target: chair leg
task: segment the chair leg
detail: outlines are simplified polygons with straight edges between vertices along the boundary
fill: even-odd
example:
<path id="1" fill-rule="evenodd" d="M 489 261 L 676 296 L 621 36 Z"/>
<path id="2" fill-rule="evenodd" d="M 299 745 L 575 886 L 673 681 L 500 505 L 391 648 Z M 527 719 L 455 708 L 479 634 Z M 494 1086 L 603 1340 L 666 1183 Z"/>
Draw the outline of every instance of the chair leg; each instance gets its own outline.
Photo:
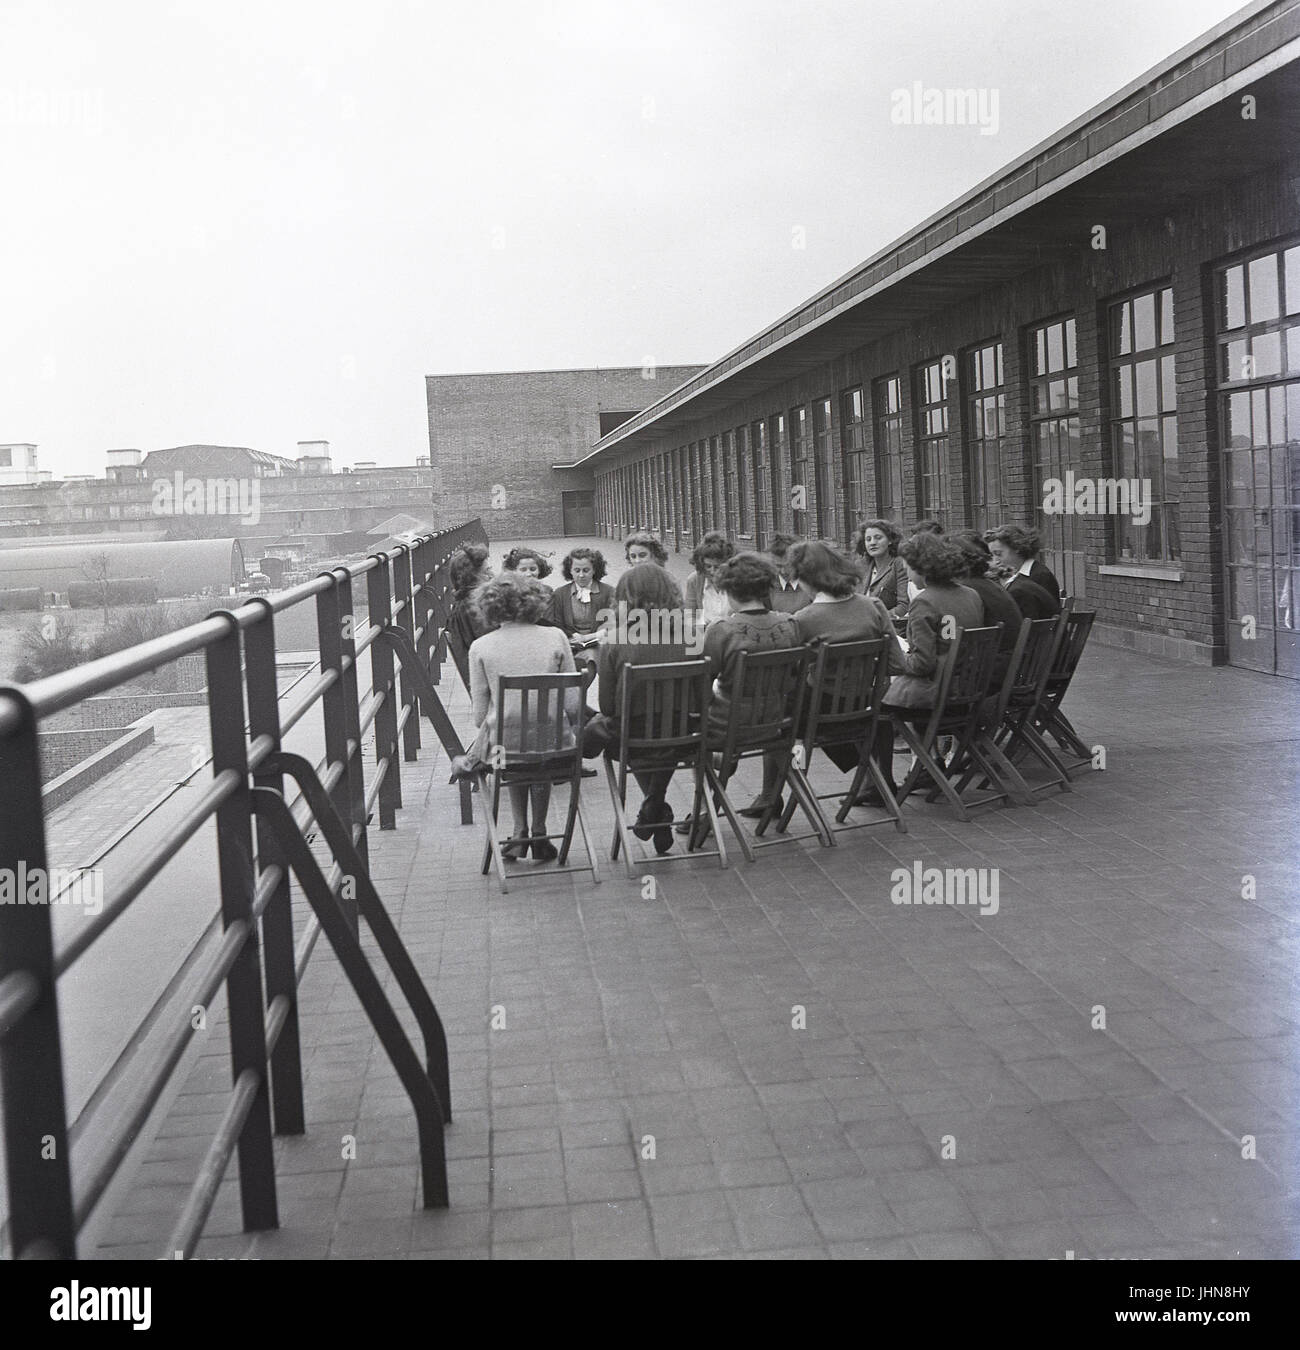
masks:
<path id="1" fill-rule="evenodd" d="M 617 861 L 621 843 L 627 877 L 634 878 L 632 837 L 627 823 L 625 805 L 619 791 L 618 782 L 611 759 L 606 758 L 604 762 L 613 811 L 615 818 L 615 829 L 613 843 L 611 849 L 611 861 Z"/>
<path id="2" fill-rule="evenodd" d="M 558 866 L 566 865 L 572 840 L 574 827 L 578 813 L 580 801 L 580 780 L 576 777 L 571 781 L 570 790 L 570 797 L 558 860 Z"/>
<path id="3" fill-rule="evenodd" d="M 709 814 L 720 849 L 723 848 L 718 810 L 720 806 L 747 862 L 752 864 L 755 860 L 755 855 L 738 818 L 726 794 L 724 785 L 710 764 L 706 763 L 705 770 L 712 793 L 704 792 L 704 802 Z"/>
<path id="4" fill-rule="evenodd" d="M 589 860 L 593 883 L 598 884 L 602 881 L 598 866 L 596 849 L 579 802 L 577 809 L 577 819 Z"/>
<path id="5" fill-rule="evenodd" d="M 790 787 L 792 796 L 797 796 L 799 803 L 823 847 L 836 847 L 837 843 L 814 792 L 803 771 L 796 764 L 790 764 L 787 769 L 786 780 Z"/>
<path id="6" fill-rule="evenodd" d="M 855 780 L 855 787 L 849 799 L 849 806 L 859 790 L 864 772 L 869 772 L 876 788 L 885 804 L 884 808 L 889 816 L 893 818 L 897 832 L 904 834 L 908 833 L 908 827 L 900 806 L 884 775 L 874 760 L 869 755 L 864 758 L 865 769 L 861 766 Z M 840 808 L 847 815 L 848 806 Z"/>
<path id="7" fill-rule="evenodd" d="M 999 790 L 999 794 L 1021 805 L 1033 805 L 1035 801 L 1033 791 L 1013 764 L 991 737 L 983 736 L 971 749 L 972 758 L 977 759 L 986 775 L 991 775 L 991 781 Z"/>
<path id="8" fill-rule="evenodd" d="M 923 771 L 928 771 L 932 779 L 938 786 L 963 822 L 970 821 L 970 814 L 965 804 L 957 793 L 944 770 L 940 768 L 929 748 L 916 735 L 908 723 L 900 719 L 899 726 L 906 741 L 916 757 L 916 761 L 899 792 L 897 800 L 900 805 L 913 790 Z"/>
<path id="9" fill-rule="evenodd" d="M 494 789 L 489 799 L 485 771 L 479 770 L 475 776 L 479 786 L 481 803 L 483 807 L 483 823 L 487 836 L 485 856 L 482 872 L 485 876 L 489 869 L 489 863 L 495 863 L 502 894 L 508 893 L 507 873 L 499 839 L 499 826 L 497 822 L 497 807 L 499 799 L 499 782 L 494 780 Z"/>
<path id="10" fill-rule="evenodd" d="M 1027 719 L 1015 728 L 1003 749 L 1008 755 L 1012 747 L 1018 745 L 1025 746 L 1047 769 L 1063 792 L 1072 792 L 1069 775 L 1063 763 L 1037 731 L 1031 719 Z"/>

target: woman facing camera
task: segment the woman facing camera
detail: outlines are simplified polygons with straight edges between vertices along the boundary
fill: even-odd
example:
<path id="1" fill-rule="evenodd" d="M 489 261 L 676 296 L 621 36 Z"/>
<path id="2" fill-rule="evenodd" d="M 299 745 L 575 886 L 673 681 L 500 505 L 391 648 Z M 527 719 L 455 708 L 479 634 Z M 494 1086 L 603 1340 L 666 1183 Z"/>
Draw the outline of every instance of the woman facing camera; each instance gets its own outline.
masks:
<path id="1" fill-rule="evenodd" d="M 695 571 L 688 580 L 685 590 L 685 603 L 687 608 L 695 611 L 700 622 L 706 626 L 724 617 L 728 612 L 728 604 L 716 581 L 719 570 L 736 552 L 734 544 L 719 531 L 709 531 L 693 551 L 690 559 Z"/>
<path id="2" fill-rule="evenodd" d="M 625 540 L 625 559 L 629 566 L 635 566 L 644 562 L 652 562 L 661 567 L 666 567 L 668 560 L 667 550 L 659 539 L 647 531 L 638 531 L 627 536 Z"/>
<path id="3" fill-rule="evenodd" d="M 603 612 L 613 610 L 615 595 L 614 589 L 603 581 L 606 571 L 606 563 L 601 551 L 584 546 L 573 549 L 563 560 L 562 571 L 567 583 L 555 589 L 551 599 L 547 617 L 549 622 L 567 635 L 575 651 L 594 646 L 599 640 L 605 621 L 600 617 Z"/>
<path id="4" fill-rule="evenodd" d="M 865 570 L 861 593 L 879 600 L 889 612 L 900 616 L 905 615 L 908 606 L 907 569 L 898 552 L 902 539 L 901 531 L 891 520 L 873 519 L 864 522 L 856 531 L 853 543 L 853 552 L 860 560 Z"/>
<path id="5" fill-rule="evenodd" d="M 540 582 L 551 573 L 552 568 L 548 559 L 537 551 L 526 546 L 517 546 L 504 556 L 503 566 L 506 571 L 514 572 L 523 577 Z M 548 585 L 545 590 L 551 590 Z"/>
<path id="6" fill-rule="evenodd" d="M 496 627 L 473 642 L 469 651 L 470 687 L 473 715 L 479 728 L 473 745 L 456 768 L 460 771 L 474 763 L 488 761 L 497 735 L 497 700 L 500 677 L 575 672 L 575 665 L 567 638 L 559 629 L 540 625 L 551 598 L 546 587 L 516 570 L 509 570 L 481 586 L 473 599 L 484 620 Z M 529 805 L 532 801 L 532 835 L 546 835 L 551 784 L 508 786 L 513 818 L 512 838 L 502 851 L 508 860 L 522 859 L 529 852 Z M 505 708 L 502 747 L 508 755 L 523 749 L 519 698 L 513 698 Z M 567 747 L 574 744 L 572 728 L 580 712 L 580 696 L 576 689 L 566 693 Z M 537 862 L 553 861 L 559 854 L 549 839 L 537 838 L 531 841 L 532 856 Z"/>

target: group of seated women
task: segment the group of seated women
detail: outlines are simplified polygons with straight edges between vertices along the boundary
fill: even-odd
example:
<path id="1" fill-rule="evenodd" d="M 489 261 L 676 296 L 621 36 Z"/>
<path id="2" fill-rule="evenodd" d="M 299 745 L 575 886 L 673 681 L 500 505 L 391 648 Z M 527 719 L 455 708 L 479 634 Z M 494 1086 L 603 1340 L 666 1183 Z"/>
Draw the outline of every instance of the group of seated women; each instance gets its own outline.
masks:
<path id="1" fill-rule="evenodd" d="M 892 521 L 870 520 L 861 525 L 848 552 L 828 541 L 776 536 L 770 553 L 740 551 L 720 532 L 706 535 L 691 555 L 695 570 L 684 592 L 666 569 L 667 551 L 655 536 L 639 532 L 624 540 L 628 567 L 613 588 L 604 583 L 606 562 L 598 550 L 575 547 L 562 562 L 566 585 L 553 592 L 543 582 L 551 567 L 534 549 L 512 549 L 499 576 L 491 577 L 486 549 L 471 545 L 454 558 L 450 569 L 457 602 L 451 619 L 469 645 L 471 694 L 478 735 L 468 760 L 483 759 L 497 727 L 493 693 L 499 676 L 575 670 L 574 650 L 595 661 L 597 708 L 589 709 L 583 755 L 618 754 L 618 679 L 624 666 L 683 661 L 695 653 L 709 659 L 714 679 L 706 721 L 706 741 L 720 746 L 730 716 L 739 654 L 819 643 L 887 639 L 891 682 L 884 704 L 893 717 L 923 721 L 934 706 L 939 661 L 950 645 L 951 620 L 962 629 L 1001 625 L 998 677 L 1004 672 L 1023 617 L 1054 617 L 1061 609 L 1058 581 L 1038 559 L 1039 536 L 1019 526 L 946 534 L 935 521 L 920 522 L 906 539 Z M 643 797 L 633 830 L 663 855 L 674 847 L 674 816 L 666 798 L 673 771 L 669 768 L 635 774 Z M 529 852 L 529 808 L 534 836 L 544 834 L 550 787 L 512 788 L 513 836 L 504 856 L 517 860 Z M 764 756 L 762 787 L 741 814 L 756 818 L 782 807 L 777 794 L 781 765 Z M 624 641 L 608 624 L 613 612 L 648 614 L 647 630 L 664 641 Z M 871 753 L 888 785 L 893 789 L 893 722 L 882 717 Z M 659 615 L 694 612 L 704 629 L 702 647 L 690 653 L 680 640 L 682 626 L 655 621 Z M 842 745 L 826 754 L 845 773 L 858 768 L 858 749 Z M 534 839 L 530 850 L 537 861 L 555 857 L 554 846 Z M 875 787 L 858 797 L 857 805 L 884 805 Z M 675 827 L 683 835 L 693 829 L 689 817 Z"/>

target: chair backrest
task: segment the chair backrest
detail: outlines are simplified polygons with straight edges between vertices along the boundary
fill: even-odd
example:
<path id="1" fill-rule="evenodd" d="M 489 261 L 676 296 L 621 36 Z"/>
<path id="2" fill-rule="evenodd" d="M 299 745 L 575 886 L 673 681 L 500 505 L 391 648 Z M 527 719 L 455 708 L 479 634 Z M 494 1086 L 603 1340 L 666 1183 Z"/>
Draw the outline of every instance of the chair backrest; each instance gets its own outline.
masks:
<path id="1" fill-rule="evenodd" d="M 761 749 L 788 752 L 795 739 L 806 685 L 806 674 L 814 655 L 808 647 L 800 647 L 740 652 L 732 684 L 730 707 L 722 750 L 725 775 L 738 757 Z"/>
<path id="2" fill-rule="evenodd" d="M 523 765 L 574 753 L 580 749 L 585 720 L 585 709 L 582 694 L 588 682 L 586 673 L 558 673 L 500 677 L 498 683 L 496 745 L 504 747 L 511 765 Z M 574 690 L 577 713 L 571 719 L 566 704 L 566 696 Z"/>
<path id="3" fill-rule="evenodd" d="M 620 758 L 625 767 L 636 768 L 640 762 L 662 763 L 671 755 L 682 762 L 694 757 L 703 747 L 705 715 L 711 695 L 712 663 L 706 657 L 676 662 L 640 665 L 624 664 L 619 676 L 618 699 L 620 726 Z"/>
<path id="4" fill-rule="evenodd" d="M 935 706 L 942 700 L 946 705 L 963 706 L 987 699 L 997 661 L 1002 623 L 990 627 L 963 629 L 958 627 L 957 636 L 943 657 Z"/>
<path id="5" fill-rule="evenodd" d="M 1009 708 L 1023 708 L 1037 705 L 1050 674 L 1066 618 L 1061 617 L 1037 620 L 1023 618 L 998 697 L 996 720 L 1000 722 Z"/>
<path id="6" fill-rule="evenodd" d="M 1064 690 L 1072 679 L 1080 660 L 1096 617 L 1096 612 L 1071 610 L 1064 615 L 1064 630 L 1052 666 L 1049 678 L 1049 688 Z"/>
<path id="7" fill-rule="evenodd" d="M 887 637 L 869 640 L 822 644 L 814 649 L 814 665 L 808 688 L 809 710 L 804 733 L 804 743 L 808 748 L 857 741 L 870 732 L 889 684 L 888 658 L 891 644 Z"/>

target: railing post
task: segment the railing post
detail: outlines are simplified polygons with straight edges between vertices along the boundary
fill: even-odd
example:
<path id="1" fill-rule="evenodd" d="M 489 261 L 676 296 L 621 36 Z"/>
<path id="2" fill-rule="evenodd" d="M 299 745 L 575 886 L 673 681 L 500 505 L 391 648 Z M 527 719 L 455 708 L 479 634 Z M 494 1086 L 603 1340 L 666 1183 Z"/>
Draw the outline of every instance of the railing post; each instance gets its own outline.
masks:
<path id="1" fill-rule="evenodd" d="M 414 645 L 416 628 L 415 602 L 413 596 L 412 573 L 413 548 L 402 544 L 394 561 L 394 598 L 398 613 L 396 621 L 404 630 Z M 410 681 L 403 670 L 400 674 L 400 701 L 406 717 L 402 732 L 404 758 L 409 762 L 416 761 L 421 743 L 421 730 L 419 712 Z"/>
<path id="2" fill-rule="evenodd" d="M 333 584 L 317 596 L 317 617 L 321 674 L 334 672 L 337 678 L 321 698 L 327 774 L 333 763 L 341 765 L 341 773 L 328 792 L 338 816 L 346 822 L 352 822 L 351 801 L 347 772 L 348 756 L 347 743 L 346 692 L 342 677 L 343 643 L 342 633 L 343 625 L 338 588 Z M 359 928 L 355 896 L 340 894 L 339 903 L 353 930 Z M 333 581 L 334 573 L 322 573 Z M 349 613 L 347 623 L 353 622 Z"/>
<path id="3" fill-rule="evenodd" d="M 397 718 L 393 655 L 387 641 L 373 640 L 369 648 L 373 693 L 382 697 L 372 724 L 375 743 L 376 766 L 387 765 L 379 788 L 378 802 L 381 831 L 396 829 L 395 812 L 401 805 L 400 761 L 397 752 Z M 382 629 L 391 623 L 391 600 L 387 557 L 383 554 L 374 555 L 378 564 L 367 575 L 369 623 Z"/>
<path id="4" fill-rule="evenodd" d="M 334 568 L 340 614 L 342 619 L 340 629 L 344 695 L 343 710 L 347 738 L 351 748 L 345 759 L 348 808 L 343 817 L 351 822 L 357 835 L 356 846 L 363 862 L 368 865 L 367 815 L 365 799 L 355 638 L 356 621 L 352 595 L 352 575 L 346 567 Z"/>
<path id="5" fill-rule="evenodd" d="M 76 1242 L 50 905 L 25 903 L 31 880 L 39 876 L 48 883 L 36 719 L 24 694 L 8 687 L 0 693 L 0 866 L 15 887 L 14 902 L 0 905 L 0 985 L 21 979 L 34 982 L 38 991 L 33 1002 L 0 1037 L 0 1086 L 12 1248 L 15 1256 L 76 1259 Z"/>
<path id="6" fill-rule="evenodd" d="M 282 872 L 262 917 L 267 1006 L 280 996 L 287 997 L 289 1011 L 270 1057 L 271 1091 L 275 1133 L 284 1135 L 303 1134 L 305 1122 L 289 865 L 284 849 L 272 829 L 259 817 L 256 825 L 258 871 L 263 872 L 276 865 Z M 250 603 L 262 606 L 265 615 L 245 632 L 245 666 L 248 701 L 250 737 L 269 736 L 274 756 L 281 747 L 273 610 L 268 600 L 256 596 Z M 278 769 L 261 768 L 254 774 L 254 785 L 283 795 L 283 776 Z"/>
<path id="7" fill-rule="evenodd" d="M 238 1141 L 239 1183 L 245 1232 L 279 1227 L 267 1071 L 265 1016 L 258 931 L 253 912 L 255 886 L 253 862 L 252 803 L 249 786 L 239 627 L 229 611 L 217 612 L 229 625 L 229 632 L 206 647 L 209 716 L 214 778 L 233 770 L 240 779 L 236 791 L 219 806 L 216 815 L 218 869 L 224 929 L 243 922 L 249 931 L 225 981 L 231 1052 L 232 1086 L 249 1070 L 257 1075 L 258 1087 Z"/>

